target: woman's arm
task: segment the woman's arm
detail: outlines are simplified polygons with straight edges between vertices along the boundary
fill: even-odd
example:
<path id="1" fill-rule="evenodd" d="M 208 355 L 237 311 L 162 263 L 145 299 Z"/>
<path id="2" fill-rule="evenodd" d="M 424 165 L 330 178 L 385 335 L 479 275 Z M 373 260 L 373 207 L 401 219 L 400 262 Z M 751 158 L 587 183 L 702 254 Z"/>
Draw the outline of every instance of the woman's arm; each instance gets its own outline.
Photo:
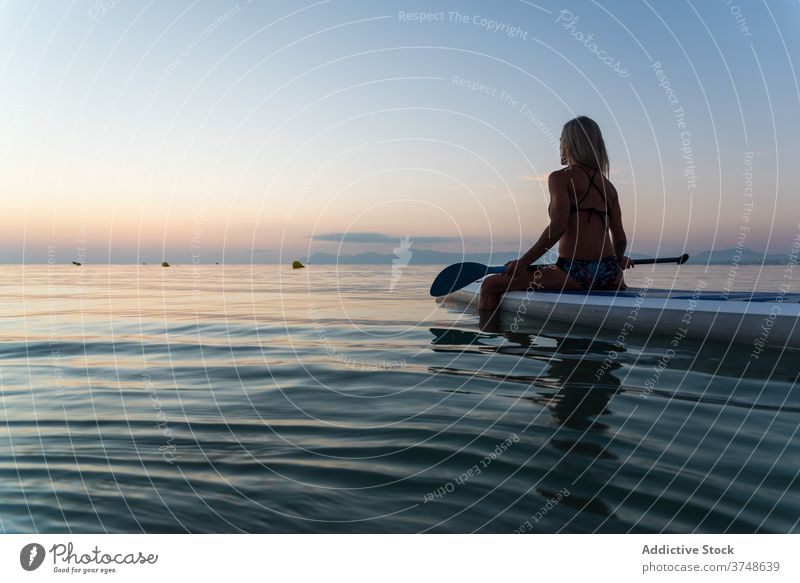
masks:
<path id="1" fill-rule="evenodd" d="M 545 228 L 536 242 L 517 262 L 510 262 L 509 266 L 513 265 L 513 272 L 518 268 L 524 269 L 537 260 L 558 242 L 567 230 L 570 211 L 567 180 L 563 172 L 558 171 L 550 174 L 548 183 L 551 201 L 549 209 L 550 217 L 550 224 Z"/>
<path id="2" fill-rule="evenodd" d="M 634 266 L 625 255 L 627 244 L 627 237 L 623 226 L 621 210 L 618 193 L 615 188 L 613 192 L 614 203 L 612 206 L 609 225 L 615 252 L 618 262 L 623 269 Z"/>

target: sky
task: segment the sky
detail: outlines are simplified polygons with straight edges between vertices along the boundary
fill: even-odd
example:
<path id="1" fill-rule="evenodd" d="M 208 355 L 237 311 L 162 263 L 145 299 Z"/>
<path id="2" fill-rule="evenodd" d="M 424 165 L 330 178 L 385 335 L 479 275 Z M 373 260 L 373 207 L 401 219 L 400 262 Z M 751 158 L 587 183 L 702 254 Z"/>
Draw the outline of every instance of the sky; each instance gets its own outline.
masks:
<path id="1" fill-rule="evenodd" d="M 777 254 L 789 252 L 800 231 L 798 160 L 800 156 L 800 91 L 795 66 L 800 65 L 800 3 L 741 0 L 559 2 L 511 0 L 490 2 L 268 1 L 0 0 L 0 263 L 125 263 L 136 262 L 259 263 L 291 260 L 317 252 L 352 254 L 368 251 L 391 254 L 406 236 L 412 248 L 459 252 L 525 252 L 547 224 L 547 175 L 560 168 L 557 141 L 564 123 L 578 114 L 593 117 L 603 129 L 632 254 L 669 254 L 744 246 Z"/>

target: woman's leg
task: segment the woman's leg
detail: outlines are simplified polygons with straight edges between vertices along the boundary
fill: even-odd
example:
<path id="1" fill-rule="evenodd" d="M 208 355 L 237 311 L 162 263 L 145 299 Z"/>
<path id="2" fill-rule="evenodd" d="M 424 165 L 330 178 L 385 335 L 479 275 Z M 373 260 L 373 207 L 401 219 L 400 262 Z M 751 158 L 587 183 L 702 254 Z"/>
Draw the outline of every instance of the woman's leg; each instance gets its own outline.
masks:
<path id="1" fill-rule="evenodd" d="M 583 288 L 563 270 L 555 265 L 543 265 L 537 267 L 531 271 L 524 272 L 512 280 L 509 291 L 573 291 L 580 290 Z"/>
<path id="2" fill-rule="evenodd" d="M 530 271 L 518 272 L 515 278 L 511 278 L 504 274 L 499 274 L 485 277 L 481 285 L 478 310 L 496 310 L 501 297 L 505 292 L 527 290 L 533 291 L 558 290 L 570 291 L 583 289 L 567 273 L 554 265 L 542 265 Z"/>
<path id="3" fill-rule="evenodd" d="M 496 274 L 485 277 L 481 283 L 478 308 L 479 311 L 493 311 L 498 307 L 501 296 L 508 291 L 511 283 L 511 278 L 504 274 Z"/>

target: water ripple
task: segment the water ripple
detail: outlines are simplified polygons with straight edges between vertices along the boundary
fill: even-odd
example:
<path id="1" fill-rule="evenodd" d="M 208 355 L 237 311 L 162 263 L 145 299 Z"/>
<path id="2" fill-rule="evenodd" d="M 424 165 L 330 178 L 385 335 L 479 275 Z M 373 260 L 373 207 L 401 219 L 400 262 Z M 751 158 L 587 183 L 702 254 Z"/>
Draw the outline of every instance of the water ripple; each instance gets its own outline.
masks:
<path id="1" fill-rule="evenodd" d="M 4 266 L 5 299 L 0 305 L 0 522 L 7 532 L 511 532 L 530 522 L 532 532 L 797 532 L 800 511 L 796 469 L 800 460 L 800 399 L 794 389 L 798 376 L 795 354 L 767 352 L 755 361 L 733 346 L 685 341 L 659 369 L 667 347 L 661 340 L 632 336 L 623 348 L 595 331 L 530 322 L 521 331 L 495 334 L 477 331 L 477 316 L 439 307 L 423 294 L 436 268 L 417 268 L 388 293 L 389 270 L 311 266 L 300 275 L 284 267 L 214 266 L 166 271 L 148 267 L 20 268 Z M 549 503 L 545 518 L 532 520 Z"/>

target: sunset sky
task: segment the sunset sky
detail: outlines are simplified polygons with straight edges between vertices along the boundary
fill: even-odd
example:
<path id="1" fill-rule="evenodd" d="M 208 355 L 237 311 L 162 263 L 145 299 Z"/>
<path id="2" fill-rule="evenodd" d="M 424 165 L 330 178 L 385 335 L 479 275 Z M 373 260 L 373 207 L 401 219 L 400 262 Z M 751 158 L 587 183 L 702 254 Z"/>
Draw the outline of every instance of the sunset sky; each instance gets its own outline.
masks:
<path id="1" fill-rule="evenodd" d="M 59 264 L 79 258 L 91 263 L 189 261 L 193 253 L 203 262 L 271 262 L 314 253 L 390 253 L 406 235 L 416 248 L 471 252 L 526 250 L 547 223 L 547 174 L 560 167 L 556 143 L 563 123 L 581 113 L 595 118 L 605 133 L 632 253 L 669 253 L 731 248 L 743 237 L 748 248 L 786 253 L 800 230 L 800 91 L 795 67 L 800 65 L 800 5 L 796 2 L 570 2 L 497 2 L 217 1 L 147 2 L 104 0 L 66 2 L 13 0 L 0 3 L 0 185 L 0 263 L 47 262 L 49 248 Z"/>

